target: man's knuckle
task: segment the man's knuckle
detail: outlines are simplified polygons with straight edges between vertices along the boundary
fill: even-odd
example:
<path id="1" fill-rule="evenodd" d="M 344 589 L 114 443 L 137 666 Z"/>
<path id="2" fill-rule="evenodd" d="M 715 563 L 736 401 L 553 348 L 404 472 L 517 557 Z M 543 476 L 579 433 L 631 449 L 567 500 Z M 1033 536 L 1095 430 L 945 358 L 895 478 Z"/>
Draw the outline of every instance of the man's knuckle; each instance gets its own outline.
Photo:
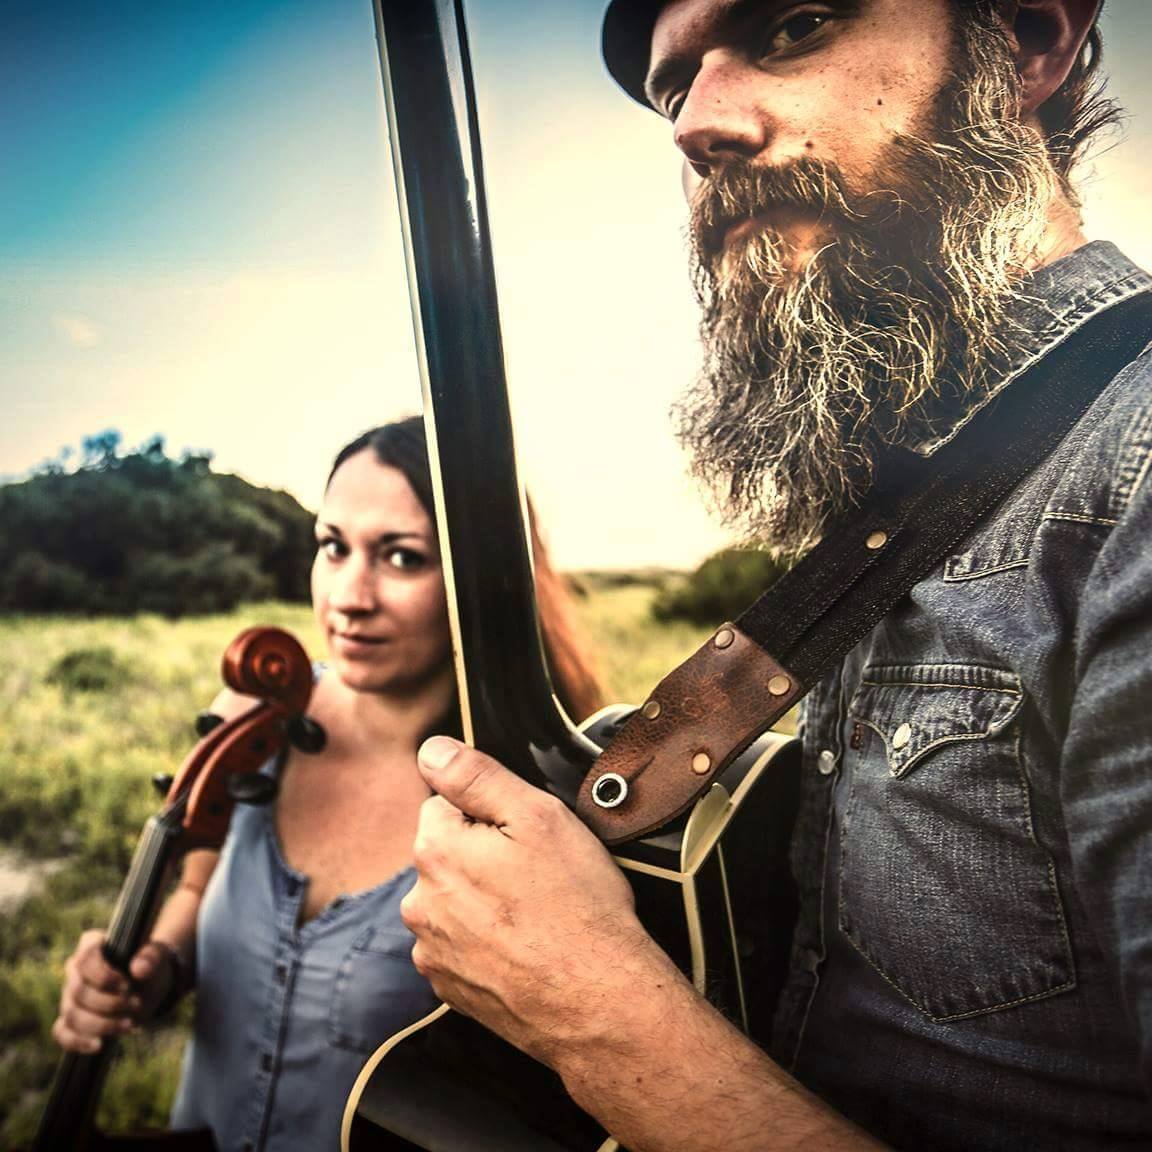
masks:
<path id="1" fill-rule="evenodd" d="M 560 827 L 568 814 L 568 810 L 556 797 L 539 790 L 526 799 L 524 805 L 525 816 L 533 824 L 543 830 L 550 831 Z"/>
<path id="2" fill-rule="evenodd" d="M 400 911 L 402 921 L 408 929 L 418 936 L 427 927 L 427 915 L 418 898 L 411 893 L 401 902 Z"/>

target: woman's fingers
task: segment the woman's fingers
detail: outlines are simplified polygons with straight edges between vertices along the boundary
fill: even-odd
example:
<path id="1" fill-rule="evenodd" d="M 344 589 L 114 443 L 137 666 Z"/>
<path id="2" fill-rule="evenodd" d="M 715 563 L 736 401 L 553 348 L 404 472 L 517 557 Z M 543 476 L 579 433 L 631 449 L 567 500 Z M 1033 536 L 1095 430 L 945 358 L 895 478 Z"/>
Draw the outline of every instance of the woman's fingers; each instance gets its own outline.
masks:
<path id="1" fill-rule="evenodd" d="M 73 1003 L 63 1008 L 52 1028 L 53 1038 L 66 1050 L 90 1054 L 99 1051 L 104 1037 L 121 1035 L 130 1031 L 135 1025 L 130 1017 L 121 1016 L 109 1017 L 91 1012 Z"/>
<path id="2" fill-rule="evenodd" d="M 99 1050 L 103 1037 L 123 1034 L 135 1026 L 141 1007 L 141 998 L 134 992 L 130 980 L 107 963 L 102 953 L 105 937 L 103 933 L 92 931 L 83 934 L 74 953 L 66 963 L 58 1017 L 52 1028 L 52 1036 L 66 1050 L 91 1054 Z"/>

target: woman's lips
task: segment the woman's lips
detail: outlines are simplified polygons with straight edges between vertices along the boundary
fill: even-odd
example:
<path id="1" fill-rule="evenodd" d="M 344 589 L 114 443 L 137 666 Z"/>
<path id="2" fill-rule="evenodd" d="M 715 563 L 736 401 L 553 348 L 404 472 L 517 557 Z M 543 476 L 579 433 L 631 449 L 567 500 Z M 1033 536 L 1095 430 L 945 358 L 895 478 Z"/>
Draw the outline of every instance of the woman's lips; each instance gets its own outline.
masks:
<path id="1" fill-rule="evenodd" d="M 333 633 L 333 644 L 339 652 L 346 654 L 365 653 L 376 649 L 390 642 L 390 638 L 351 634 Z"/>

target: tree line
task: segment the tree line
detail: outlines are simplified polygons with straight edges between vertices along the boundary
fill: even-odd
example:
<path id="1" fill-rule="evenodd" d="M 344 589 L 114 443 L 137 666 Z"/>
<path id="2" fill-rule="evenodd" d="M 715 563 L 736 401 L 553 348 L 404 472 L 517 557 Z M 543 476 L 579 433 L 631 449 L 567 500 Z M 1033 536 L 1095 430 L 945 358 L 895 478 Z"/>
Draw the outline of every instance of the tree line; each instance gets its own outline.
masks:
<path id="1" fill-rule="evenodd" d="M 83 440 L 78 463 L 72 467 L 69 452 L 35 470 L 29 478 L 0 487 L 0 612 L 103 614 L 159 613 L 170 617 L 227 611 L 243 602 L 270 599 L 300 602 L 308 600 L 314 516 L 289 494 L 255 486 L 237 476 L 213 472 L 210 454 L 187 452 L 172 459 L 159 435 L 132 451 L 123 451 L 119 431 L 109 430 Z"/>

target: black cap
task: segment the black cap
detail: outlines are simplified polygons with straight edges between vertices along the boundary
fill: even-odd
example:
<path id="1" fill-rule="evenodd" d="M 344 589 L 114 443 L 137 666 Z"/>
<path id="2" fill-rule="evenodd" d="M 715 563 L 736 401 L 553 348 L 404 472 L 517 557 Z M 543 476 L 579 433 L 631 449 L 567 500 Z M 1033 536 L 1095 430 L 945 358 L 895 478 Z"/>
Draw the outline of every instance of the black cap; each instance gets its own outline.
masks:
<path id="1" fill-rule="evenodd" d="M 644 90 L 644 81 L 648 71 L 652 33 L 658 14 L 669 0 L 611 0 L 604 14 L 601 42 L 603 58 L 610 75 L 629 96 L 646 107 L 651 107 Z"/>
<path id="2" fill-rule="evenodd" d="M 603 19 L 601 42 L 603 59 L 610 74 L 620 87 L 637 102 L 647 107 L 652 107 L 645 94 L 644 82 L 649 66 L 652 33 L 659 13 L 670 0 L 610 0 Z M 1097 0 L 1095 20 L 1099 18 L 1105 0 Z"/>

